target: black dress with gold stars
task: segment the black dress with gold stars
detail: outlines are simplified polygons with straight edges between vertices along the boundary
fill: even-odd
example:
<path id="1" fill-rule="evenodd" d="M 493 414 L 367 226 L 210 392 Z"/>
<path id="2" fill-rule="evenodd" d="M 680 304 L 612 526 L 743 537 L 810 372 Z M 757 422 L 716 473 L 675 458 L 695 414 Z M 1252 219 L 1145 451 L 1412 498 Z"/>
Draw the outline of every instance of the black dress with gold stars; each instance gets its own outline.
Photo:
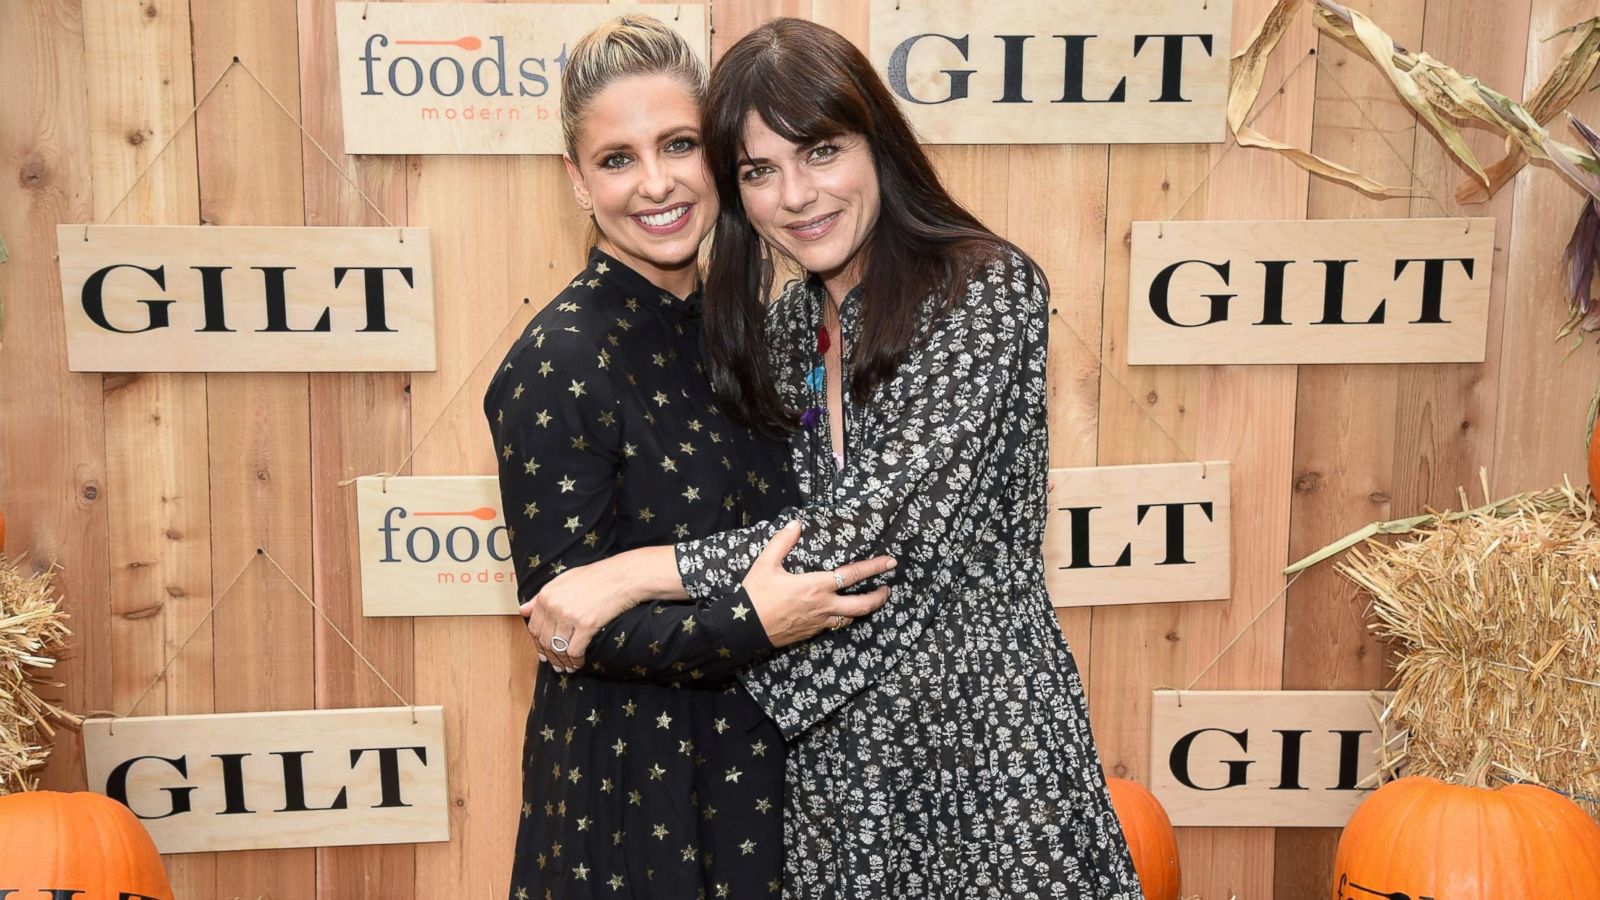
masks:
<path id="1" fill-rule="evenodd" d="M 566 676 L 541 663 L 524 745 L 524 795 L 510 889 L 513 900 L 602 897 L 659 900 L 776 897 L 781 889 L 784 746 L 776 727 L 732 677 L 735 670 L 772 649 L 747 595 L 738 589 L 694 602 L 655 601 L 616 619 L 593 640 L 585 670 Z M 540 312 L 509 352 L 483 403 L 498 452 L 500 486 L 520 595 L 524 601 L 561 571 L 625 550 L 701 537 L 768 518 L 796 500 L 786 445 L 756 435 L 721 414 L 703 368 L 698 295 L 674 298 L 619 261 L 595 249 L 585 270 Z"/>

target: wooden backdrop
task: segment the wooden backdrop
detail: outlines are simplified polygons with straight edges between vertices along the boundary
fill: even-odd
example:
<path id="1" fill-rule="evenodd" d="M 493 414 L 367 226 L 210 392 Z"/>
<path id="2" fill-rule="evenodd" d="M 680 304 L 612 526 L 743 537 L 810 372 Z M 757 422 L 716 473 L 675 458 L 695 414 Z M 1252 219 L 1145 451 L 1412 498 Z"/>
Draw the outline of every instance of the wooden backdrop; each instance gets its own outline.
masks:
<path id="1" fill-rule="evenodd" d="M 270 551 L 413 702 L 444 704 L 451 751 L 452 841 L 447 844 L 204 854 L 168 858 L 179 898 L 503 898 L 518 805 L 518 750 L 534 663 L 516 619 L 362 619 L 356 594 L 353 492 L 338 480 L 396 467 L 416 443 L 409 473 L 494 473 L 493 453 L 479 407 L 491 368 L 509 342 L 503 327 L 527 297 L 540 305 L 581 262 L 580 223 L 556 157 L 345 157 L 342 152 L 331 0 L 0 0 L 0 51 L 9 79 L 0 108 L 0 229 L 11 258 L 1 269 L 0 490 L 12 551 L 60 562 L 78 648 L 58 669 L 71 708 L 126 711 L 258 545 Z M 1074 466 L 1220 458 L 1234 462 L 1234 601 L 1066 611 L 1061 620 L 1088 681 L 1096 735 L 1111 774 L 1145 777 L 1150 688 L 1186 684 L 1281 590 L 1283 564 L 1364 523 L 1446 504 L 1487 465 L 1495 495 L 1545 486 L 1581 469 L 1581 428 L 1600 363 L 1591 347 L 1566 358 L 1551 339 L 1562 318 L 1560 253 L 1580 205 L 1576 193 L 1549 170 L 1527 170 L 1488 205 L 1458 209 L 1448 201 L 1462 173 L 1370 68 L 1314 33 L 1304 14 L 1267 73 L 1256 126 L 1395 184 L 1415 180 L 1443 199 L 1377 200 L 1319 180 L 1259 151 L 1216 146 L 940 147 L 934 155 L 959 198 L 1046 265 L 1052 282 L 1053 464 Z M 110 222 L 158 224 L 379 225 L 377 217 L 248 74 L 252 71 L 396 223 L 431 226 L 439 293 L 439 372 L 422 374 L 71 374 L 66 371 L 54 254 L 56 223 L 103 222 L 164 143 L 172 145 Z M 1486 364 L 1129 368 L 1124 365 L 1129 223 L 1158 218 L 1323 218 L 1457 215 L 1495 215 L 1497 259 Z M 139 710 L 141 714 L 385 705 L 394 699 L 271 568 L 255 565 Z M 1309 572 L 1197 686 L 1204 688 L 1362 689 L 1384 684 L 1383 650 L 1366 637 L 1355 592 L 1327 569 Z M 1411 49 L 1423 49 L 1515 98 L 1539 81 L 1564 43 L 1539 39 L 1593 13 L 1592 0 L 1362 0 L 1356 4 Z M 1181 835 L 1186 893 L 1213 899 L 1326 896 L 1336 831 L 1191 828 Z M 864 43 L 867 5 L 849 0 L 720 0 L 712 12 L 718 49 L 772 14 L 811 16 Z M 63 731 L 44 782 L 57 790 L 83 787 L 81 743 Z M 1234 45 L 1244 41 L 1271 0 L 1235 0 Z M 186 115 L 237 56 L 241 60 L 193 119 Z M 1574 109 L 1600 121 L 1600 92 L 1587 93 Z M 1500 140 L 1475 132 L 1480 158 L 1498 158 Z"/>

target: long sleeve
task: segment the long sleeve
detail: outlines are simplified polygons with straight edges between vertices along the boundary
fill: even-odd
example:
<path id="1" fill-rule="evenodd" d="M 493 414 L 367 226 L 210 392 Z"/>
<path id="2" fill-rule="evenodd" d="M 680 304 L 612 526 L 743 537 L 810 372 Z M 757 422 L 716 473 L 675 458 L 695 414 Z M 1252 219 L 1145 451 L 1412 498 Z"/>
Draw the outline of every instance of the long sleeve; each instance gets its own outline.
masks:
<path id="1" fill-rule="evenodd" d="M 997 427 L 1021 398 L 1028 353 L 1043 356 L 1045 293 L 1028 263 L 1015 255 L 986 267 L 972 278 L 964 302 L 938 319 L 922 350 L 909 355 L 898 374 L 906 379 L 906 398 L 897 408 L 881 410 L 882 426 L 868 445 L 852 448 L 851 461 L 833 498 L 784 513 L 767 522 L 675 545 L 680 574 L 691 597 L 709 596 L 742 579 L 761 547 L 788 518 L 799 517 L 804 525 L 801 541 L 786 561 L 793 568 L 824 571 L 855 560 L 891 553 L 899 562 L 890 599 L 878 613 L 789 649 L 741 673 L 746 687 L 791 739 L 836 709 L 891 668 L 916 640 L 970 556 L 971 536 L 985 518 L 983 498 L 1009 455 Z"/>
<path id="2" fill-rule="evenodd" d="M 592 338 L 564 329 L 537 329 L 493 381 L 484 403 L 498 453 L 500 487 L 521 600 L 525 601 L 561 572 L 616 553 L 617 483 L 627 444 L 620 431 L 623 418 L 608 372 L 599 366 L 600 352 Z M 598 632 L 586 656 L 586 668 L 615 679 L 669 682 L 724 680 L 772 646 L 742 587 L 736 586 L 699 602 L 653 601 L 622 614 Z"/>
<path id="3" fill-rule="evenodd" d="M 673 683 L 730 681 L 739 669 L 774 649 L 743 585 L 737 585 L 728 591 L 700 601 L 653 601 L 631 609 L 601 628 L 586 653 L 586 668 L 615 679 Z"/>
<path id="4" fill-rule="evenodd" d="M 613 552 L 616 514 L 615 487 L 622 446 L 617 401 L 607 372 L 600 367 L 594 337 L 563 329 L 547 330 L 536 324 L 490 385 L 483 404 L 497 452 L 499 484 L 520 599 L 525 602 L 560 572 L 601 559 Z"/>

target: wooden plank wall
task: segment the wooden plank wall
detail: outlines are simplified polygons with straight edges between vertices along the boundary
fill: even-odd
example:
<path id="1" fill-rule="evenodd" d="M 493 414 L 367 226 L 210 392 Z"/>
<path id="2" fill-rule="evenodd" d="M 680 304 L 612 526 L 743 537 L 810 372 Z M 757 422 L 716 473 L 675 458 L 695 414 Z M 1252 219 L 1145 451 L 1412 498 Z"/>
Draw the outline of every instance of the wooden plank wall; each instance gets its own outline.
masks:
<path id="1" fill-rule="evenodd" d="M 364 620 L 357 593 L 352 475 L 397 469 L 422 474 L 486 474 L 495 471 L 478 401 L 511 335 L 581 262 L 581 224 L 555 157 L 347 157 L 342 153 L 331 1 L 0 0 L 0 49 L 17 81 L 0 106 L 0 230 L 12 258 L 0 270 L 5 329 L 0 364 L 0 493 L 13 549 L 60 562 L 78 647 L 58 669 L 71 708 L 126 712 L 191 632 L 195 639 L 137 709 L 141 714 L 381 705 L 398 702 L 265 560 L 255 560 L 210 622 L 204 610 L 263 547 L 412 702 L 444 704 L 451 750 L 452 841 L 447 844 L 190 855 L 168 859 L 179 897 L 503 897 L 518 800 L 518 748 L 533 674 L 518 622 L 486 619 Z M 1146 776 L 1149 691 L 1188 684 L 1257 614 L 1266 614 L 1196 686 L 1202 688 L 1360 689 L 1383 684 L 1384 650 L 1366 637 L 1359 597 L 1328 570 L 1311 571 L 1277 604 L 1283 564 L 1366 522 L 1448 504 L 1484 465 L 1496 496 L 1582 474 L 1581 421 L 1600 361 L 1588 348 L 1565 359 L 1550 339 L 1562 319 L 1560 253 L 1579 207 L 1575 193 L 1549 171 L 1528 169 L 1487 206 L 1458 207 L 1451 198 L 1462 173 L 1373 70 L 1302 23 L 1290 31 L 1267 74 L 1255 125 L 1388 181 L 1422 185 L 1418 198 L 1379 201 L 1312 178 L 1271 156 L 1227 146 L 936 147 L 933 153 L 952 190 L 990 224 L 1034 253 L 1052 278 L 1052 464 L 1062 466 L 1230 458 L 1235 466 L 1236 571 L 1233 602 L 1061 611 L 1087 685 L 1103 762 L 1113 775 Z M 440 371 L 413 375 L 84 375 L 65 372 L 53 226 L 101 221 L 156 224 L 422 225 L 432 228 L 439 300 Z M 1485 365 L 1155 368 L 1125 365 L 1129 225 L 1138 219 L 1424 216 L 1494 215 L 1498 261 Z M 1514 96 L 1538 83 L 1563 44 L 1538 40 L 1593 12 L 1591 0 L 1364 0 L 1356 4 L 1396 36 Z M 1186 829 L 1181 836 L 1186 894 L 1218 899 L 1325 896 L 1336 830 Z M 712 9 L 718 51 L 773 14 L 812 17 L 865 44 L 866 5 L 848 0 L 724 0 Z M 63 731 L 45 786 L 77 790 L 84 780 L 78 736 Z M 1235 0 L 1238 46 L 1272 2 Z M 1473 131 L 1473 149 L 1492 160 L 1501 141 Z M 1586 94 L 1574 111 L 1600 121 L 1600 93 Z M 251 78 L 252 71 L 307 130 L 302 133 Z M 377 210 L 321 156 L 324 146 Z M 190 122 L 190 108 L 222 76 L 213 96 Z"/>

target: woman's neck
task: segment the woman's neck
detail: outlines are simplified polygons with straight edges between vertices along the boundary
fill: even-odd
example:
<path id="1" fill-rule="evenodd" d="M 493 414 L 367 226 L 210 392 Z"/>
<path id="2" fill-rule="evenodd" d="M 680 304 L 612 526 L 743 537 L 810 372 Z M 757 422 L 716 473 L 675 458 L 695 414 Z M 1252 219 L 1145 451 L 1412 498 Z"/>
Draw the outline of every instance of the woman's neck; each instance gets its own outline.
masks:
<path id="1" fill-rule="evenodd" d="M 628 266 L 655 286 L 679 298 L 687 297 L 692 293 L 698 280 L 698 257 L 692 257 L 676 265 L 668 266 L 637 257 L 622 250 L 602 234 L 596 244 L 599 250 Z"/>

